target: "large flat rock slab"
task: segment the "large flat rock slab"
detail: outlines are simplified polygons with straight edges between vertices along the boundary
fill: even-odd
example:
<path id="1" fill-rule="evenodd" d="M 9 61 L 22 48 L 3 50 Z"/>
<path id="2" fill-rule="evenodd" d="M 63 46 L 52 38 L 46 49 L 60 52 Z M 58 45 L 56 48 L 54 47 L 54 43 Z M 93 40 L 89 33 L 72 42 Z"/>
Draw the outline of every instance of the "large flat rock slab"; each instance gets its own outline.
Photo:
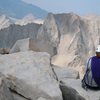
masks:
<path id="1" fill-rule="evenodd" d="M 37 100 L 38 99 L 36 98 L 43 97 L 47 99 L 54 100 L 62 100 L 62 94 L 59 88 L 59 84 L 53 77 L 53 73 L 50 64 L 50 55 L 48 53 L 42 52 L 43 53 L 39 52 L 39 53 L 31 51 L 26 51 L 28 52 L 23 52 L 15 53 L 7 55 L 4 55 L 0 56 L 0 72 L 2 72 L 7 78 L 9 84 L 8 87 L 15 91 L 19 94 L 23 95 L 26 98 L 33 100 Z"/>

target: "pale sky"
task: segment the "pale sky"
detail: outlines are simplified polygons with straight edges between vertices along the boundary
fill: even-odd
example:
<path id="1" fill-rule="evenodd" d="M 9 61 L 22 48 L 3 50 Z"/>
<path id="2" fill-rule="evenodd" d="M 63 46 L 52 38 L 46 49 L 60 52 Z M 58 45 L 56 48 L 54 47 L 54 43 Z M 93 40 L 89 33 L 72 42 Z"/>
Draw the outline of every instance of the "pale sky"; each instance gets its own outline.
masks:
<path id="1" fill-rule="evenodd" d="M 27 1 L 25 2 L 31 3 L 39 7 L 48 11 L 49 12 L 57 13 L 61 13 L 66 12 L 64 13 L 73 12 L 81 15 L 94 14 L 100 15 L 100 0 L 24 0 L 22 1 Z"/>

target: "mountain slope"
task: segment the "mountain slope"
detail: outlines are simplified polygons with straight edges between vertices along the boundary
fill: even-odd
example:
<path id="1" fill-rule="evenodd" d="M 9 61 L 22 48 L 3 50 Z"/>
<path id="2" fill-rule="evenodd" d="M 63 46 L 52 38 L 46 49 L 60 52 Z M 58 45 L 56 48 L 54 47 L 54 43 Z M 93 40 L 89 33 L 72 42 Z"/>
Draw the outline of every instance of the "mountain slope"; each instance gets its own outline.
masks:
<path id="1" fill-rule="evenodd" d="M 81 73 L 84 67 L 83 67 L 86 63 L 86 61 L 87 59 L 95 54 L 95 47 L 98 45 L 100 36 L 100 19 L 94 18 L 88 20 L 88 19 L 81 17 L 73 13 L 63 14 L 54 14 L 50 13 L 46 18 L 44 21 L 44 23 L 40 29 L 39 30 L 37 35 L 37 39 L 40 41 L 44 41 L 44 43 L 47 43 L 51 45 L 51 48 L 54 47 L 57 49 L 57 55 L 55 55 L 52 59 L 52 64 L 63 67 L 72 67 L 76 69 Z"/>
<path id="2" fill-rule="evenodd" d="M 18 18 L 22 18 L 26 15 L 30 13 L 31 13 L 35 16 L 39 18 L 42 18 L 46 16 L 47 14 L 48 13 L 44 10 L 34 5 L 30 4 L 28 4 L 20 0 L 0 0 L 0 13 L 1 15 L 4 14 L 11 17 Z"/>

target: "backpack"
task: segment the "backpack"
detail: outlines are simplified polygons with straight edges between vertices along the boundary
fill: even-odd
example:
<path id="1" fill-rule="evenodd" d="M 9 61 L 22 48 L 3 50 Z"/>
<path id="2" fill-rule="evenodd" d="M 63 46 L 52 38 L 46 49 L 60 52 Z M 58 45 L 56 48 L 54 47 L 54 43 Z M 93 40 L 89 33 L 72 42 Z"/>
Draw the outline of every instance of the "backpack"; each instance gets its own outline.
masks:
<path id="1" fill-rule="evenodd" d="M 97 56 L 93 56 L 95 57 L 92 57 L 91 68 L 93 77 L 97 85 L 100 87 L 100 60 Z"/>

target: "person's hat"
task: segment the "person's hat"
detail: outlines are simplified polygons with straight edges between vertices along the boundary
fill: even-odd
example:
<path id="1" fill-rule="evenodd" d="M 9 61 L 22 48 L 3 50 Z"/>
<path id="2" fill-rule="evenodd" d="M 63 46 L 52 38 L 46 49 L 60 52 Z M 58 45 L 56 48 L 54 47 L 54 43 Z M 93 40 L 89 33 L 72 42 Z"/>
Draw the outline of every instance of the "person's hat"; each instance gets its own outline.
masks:
<path id="1" fill-rule="evenodd" d="M 98 45 L 96 49 L 96 52 L 100 52 L 100 45 Z"/>

